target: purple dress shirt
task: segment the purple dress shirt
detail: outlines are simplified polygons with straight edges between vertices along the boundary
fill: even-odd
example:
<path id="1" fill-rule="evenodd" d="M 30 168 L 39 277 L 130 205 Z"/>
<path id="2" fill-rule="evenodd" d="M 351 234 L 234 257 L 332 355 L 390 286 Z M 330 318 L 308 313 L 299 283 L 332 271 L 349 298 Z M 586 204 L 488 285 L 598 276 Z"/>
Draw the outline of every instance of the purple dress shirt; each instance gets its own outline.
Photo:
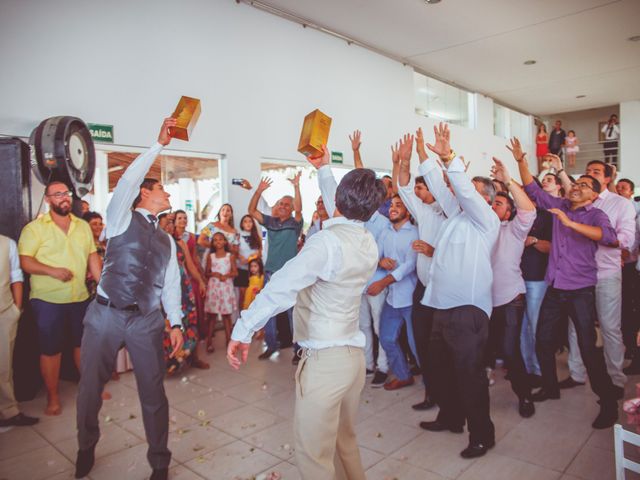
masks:
<path id="1" fill-rule="evenodd" d="M 600 227 L 603 233 L 601 242 L 595 242 L 563 225 L 557 217 L 553 215 L 553 223 L 551 252 L 545 280 L 549 285 L 562 290 L 574 290 L 597 285 L 597 265 L 595 257 L 599 243 L 603 245 L 611 245 L 617 241 L 616 232 L 612 227 L 608 217 L 603 211 L 590 205 L 572 211 L 570 201 L 560 197 L 554 197 L 543 191 L 534 181 L 525 186 L 525 191 L 538 207 L 548 209 L 557 208 L 565 212 L 572 221 L 587 225 Z"/>

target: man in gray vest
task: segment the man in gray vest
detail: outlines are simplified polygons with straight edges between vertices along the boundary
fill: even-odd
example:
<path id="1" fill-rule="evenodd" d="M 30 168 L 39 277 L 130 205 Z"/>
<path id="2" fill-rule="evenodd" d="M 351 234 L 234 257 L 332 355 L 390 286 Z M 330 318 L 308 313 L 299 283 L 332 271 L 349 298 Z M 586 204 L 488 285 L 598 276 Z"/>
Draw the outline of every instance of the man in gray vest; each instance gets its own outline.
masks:
<path id="1" fill-rule="evenodd" d="M 102 404 L 101 393 L 113 370 L 117 353 L 125 345 L 134 365 L 146 436 L 149 446 L 147 457 L 153 469 L 151 480 L 167 479 L 171 453 L 167 448 L 168 434 L 168 404 L 163 385 L 165 366 L 162 343 L 165 320 L 160 308 L 162 304 L 172 326 L 170 337 L 174 355 L 181 349 L 183 340 L 180 277 L 175 244 L 163 230 L 157 228 L 157 214 L 170 208 L 169 197 L 157 179 L 144 178 L 160 151 L 172 140 L 168 130 L 176 124 L 176 119 L 168 118 L 164 121 L 156 144 L 135 159 L 122 176 L 114 190 L 106 215 L 106 237 L 108 241 L 103 270 L 95 301 L 91 303 L 86 312 L 81 350 L 81 376 L 77 400 L 78 453 L 75 476 L 80 479 L 89 473 L 94 463 L 94 451 L 100 435 L 98 414 Z"/>
<path id="2" fill-rule="evenodd" d="M 324 222 L 322 230 L 311 237 L 297 256 L 288 262 L 279 270 L 237 322 L 227 352 L 227 359 L 232 367 L 238 369 L 247 359 L 253 333 L 265 325 L 269 318 L 295 305 L 294 314 L 294 338 L 304 351 L 296 373 L 296 401 L 294 424 L 296 463 L 303 479 L 331 478 L 361 480 L 365 478 L 354 429 L 354 424 L 361 392 L 365 382 L 364 334 L 359 330 L 359 314 L 361 295 L 377 264 L 377 248 L 374 238 L 363 226 L 381 204 L 386 191 L 371 169 L 356 169 L 346 174 L 337 189 L 335 197 L 336 209 L 332 218 Z"/>

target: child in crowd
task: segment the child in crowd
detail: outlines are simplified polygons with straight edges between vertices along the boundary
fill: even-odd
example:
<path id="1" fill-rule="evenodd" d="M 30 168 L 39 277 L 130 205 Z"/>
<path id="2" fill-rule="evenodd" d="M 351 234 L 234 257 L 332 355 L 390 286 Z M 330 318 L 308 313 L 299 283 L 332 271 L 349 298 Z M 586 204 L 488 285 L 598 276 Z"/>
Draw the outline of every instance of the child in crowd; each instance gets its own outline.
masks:
<path id="1" fill-rule="evenodd" d="M 211 353 L 214 349 L 212 343 L 214 328 L 218 315 L 222 316 L 226 337 L 226 342 L 229 343 L 232 327 L 231 316 L 236 301 L 234 288 L 232 279 L 237 275 L 236 260 L 235 255 L 230 254 L 230 245 L 224 234 L 218 232 L 213 235 L 212 242 L 212 252 L 207 258 L 206 274 L 209 279 L 205 304 L 205 312 L 207 316 L 208 327 L 207 336 L 207 352 Z"/>
<path id="2" fill-rule="evenodd" d="M 262 289 L 264 285 L 264 269 L 263 264 L 260 258 L 255 258 L 249 261 L 249 277 L 248 286 L 245 293 L 242 309 L 248 309 L 250 305 L 258 294 Z"/>
<path id="3" fill-rule="evenodd" d="M 241 220 L 240 224 L 239 245 L 239 250 L 237 259 L 238 275 L 234 280 L 234 286 L 239 287 L 239 309 L 242 310 L 244 302 L 246 289 L 249 285 L 249 260 L 253 258 L 261 258 L 262 254 L 262 237 L 258 231 L 256 223 L 250 215 L 244 215 Z"/>
<path id="4" fill-rule="evenodd" d="M 569 130 L 564 144 L 569 166 L 571 167 L 575 166 L 576 155 L 579 151 L 579 141 L 575 134 L 575 131 Z"/>

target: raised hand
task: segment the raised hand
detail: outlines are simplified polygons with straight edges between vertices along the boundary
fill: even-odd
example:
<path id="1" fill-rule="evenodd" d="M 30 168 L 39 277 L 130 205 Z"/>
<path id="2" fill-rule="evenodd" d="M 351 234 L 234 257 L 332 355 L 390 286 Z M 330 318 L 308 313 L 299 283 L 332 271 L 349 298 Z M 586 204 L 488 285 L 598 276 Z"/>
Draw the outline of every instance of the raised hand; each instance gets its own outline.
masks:
<path id="1" fill-rule="evenodd" d="M 410 162 L 413 146 L 414 136 L 406 133 L 400 141 L 399 148 L 399 155 L 400 161 L 405 162 Z"/>
<path id="2" fill-rule="evenodd" d="M 308 162 L 317 169 L 320 169 L 322 166 L 330 164 L 330 155 L 329 151 L 326 146 L 327 145 L 322 145 L 322 149 L 323 153 L 319 156 L 306 156 Z"/>
<path id="3" fill-rule="evenodd" d="M 447 124 L 441 122 L 438 126 L 434 126 L 435 141 L 434 145 L 427 143 L 427 148 L 440 157 L 444 161 L 448 161 L 451 154 L 450 141 L 450 132 Z"/>
<path id="4" fill-rule="evenodd" d="M 510 173 L 502 161 L 495 157 L 492 158 L 495 164 L 491 169 L 491 177 L 508 185 L 511 179 Z"/>
<path id="5" fill-rule="evenodd" d="M 424 137 L 421 127 L 416 132 L 416 150 L 420 163 L 422 163 L 427 160 L 428 156 L 425 147 Z"/>
<path id="6" fill-rule="evenodd" d="M 268 177 L 263 177 L 260 182 L 257 188 L 258 191 L 263 192 L 269 188 L 272 185 L 273 181 Z"/>
<path id="7" fill-rule="evenodd" d="M 562 165 L 562 160 L 558 155 L 552 154 L 548 153 L 550 154 L 545 155 L 545 160 L 549 163 L 550 167 L 554 168 L 557 172 L 561 170 L 562 170 L 563 166 Z"/>
<path id="8" fill-rule="evenodd" d="M 506 144 L 506 148 L 511 151 L 514 158 L 518 163 L 525 161 L 526 153 L 523 153 L 521 145 L 519 140 L 517 137 L 513 137 L 510 141 L 510 146 Z"/>
<path id="9" fill-rule="evenodd" d="M 354 151 L 359 150 L 361 143 L 361 133 L 359 130 L 355 130 L 352 135 L 348 136 L 351 142 L 353 152 Z"/>
<path id="10" fill-rule="evenodd" d="M 252 185 L 251 184 L 248 180 L 244 179 L 242 179 L 242 184 L 240 185 L 242 189 L 250 190 L 252 189 Z"/>
<path id="11" fill-rule="evenodd" d="M 565 212 L 557 208 L 550 208 L 552 209 L 548 209 L 548 211 L 556 216 L 564 226 L 569 227 L 570 227 L 573 222 L 568 217 Z"/>
<path id="12" fill-rule="evenodd" d="M 396 142 L 394 146 L 393 144 L 391 147 L 392 158 L 392 162 L 394 165 L 399 164 L 400 161 L 399 148 L 398 142 Z"/>
<path id="13" fill-rule="evenodd" d="M 177 119 L 170 117 L 164 119 L 158 138 L 158 143 L 164 146 L 168 145 L 172 139 L 171 134 L 171 130 L 170 132 L 171 127 L 175 127 L 177 123 Z"/>
<path id="14" fill-rule="evenodd" d="M 298 171 L 294 176 L 293 178 L 287 180 L 290 182 L 291 182 L 294 187 L 295 188 L 299 187 L 300 178 L 302 173 L 302 171 Z"/>

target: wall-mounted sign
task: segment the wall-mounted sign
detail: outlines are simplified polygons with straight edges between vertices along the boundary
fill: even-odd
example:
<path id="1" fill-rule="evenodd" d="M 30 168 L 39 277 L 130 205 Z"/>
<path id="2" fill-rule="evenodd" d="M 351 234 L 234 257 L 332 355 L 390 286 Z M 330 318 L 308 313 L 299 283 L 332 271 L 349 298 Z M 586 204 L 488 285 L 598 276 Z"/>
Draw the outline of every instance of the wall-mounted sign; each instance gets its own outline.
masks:
<path id="1" fill-rule="evenodd" d="M 331 163 L 338 164 L 343 164 L 343 152 L 333 151 L 331 153 Z"/>
<path id="2" fill-rule="evenodd" d="M 108 143 L 114 143 L 114 136 L 113 129 L 114 129 L 113 125 L 94 124 L 88 123 L 87 125 L 89 129 L 92 139 L 97 142 Z"/>

